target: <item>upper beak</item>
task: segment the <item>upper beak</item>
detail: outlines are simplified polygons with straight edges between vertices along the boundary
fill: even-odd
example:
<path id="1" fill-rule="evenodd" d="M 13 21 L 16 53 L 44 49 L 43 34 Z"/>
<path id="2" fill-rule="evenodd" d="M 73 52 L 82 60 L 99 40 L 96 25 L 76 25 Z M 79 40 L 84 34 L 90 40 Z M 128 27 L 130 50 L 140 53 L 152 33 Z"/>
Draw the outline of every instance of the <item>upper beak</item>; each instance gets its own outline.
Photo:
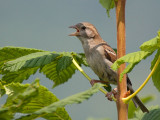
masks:
<path id="1" fill-rule="evenodd" d="M 76 32 L 69 34 L 69 36 L 79 36 L 79 30 L 76 26 L 75 24 L 75 26 L 71 26 L 68 28 L 72 28 L 76 29 Z"/>

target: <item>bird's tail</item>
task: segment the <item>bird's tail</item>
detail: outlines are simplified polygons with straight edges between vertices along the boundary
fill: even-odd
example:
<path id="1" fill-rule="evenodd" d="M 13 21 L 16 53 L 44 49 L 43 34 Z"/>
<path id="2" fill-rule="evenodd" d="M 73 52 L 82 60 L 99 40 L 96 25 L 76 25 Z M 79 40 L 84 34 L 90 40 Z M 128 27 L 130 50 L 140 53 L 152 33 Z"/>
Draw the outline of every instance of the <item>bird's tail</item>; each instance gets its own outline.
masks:
<path id="1" fill-rule="evenodd" d="M 139 106 L 142 111 L 142 112 L 146 112 L 149 113 L 149 111 L 142 102 L 136 94 L 135 98 L 134 96 L 133 99 L 132 99 L 136 107 Z M 127 87 L 130 91 L 132 95 L 134 92 L 134 91 L 131 85 L 129 84 L 127 84 Z"/>

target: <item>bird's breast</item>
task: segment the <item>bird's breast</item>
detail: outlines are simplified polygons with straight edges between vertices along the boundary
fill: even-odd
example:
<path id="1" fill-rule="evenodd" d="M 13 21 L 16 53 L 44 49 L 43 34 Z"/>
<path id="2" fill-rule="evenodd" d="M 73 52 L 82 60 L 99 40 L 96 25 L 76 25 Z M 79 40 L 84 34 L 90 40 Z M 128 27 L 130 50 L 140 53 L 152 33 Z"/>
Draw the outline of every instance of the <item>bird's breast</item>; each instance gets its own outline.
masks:
<path id="1" fill-rule="evenodd" d="M 117 75 L 115 71 L 114 71 L 110 68 L 112 64 L 109 60 L 106 59 L 102 51 L 102 48 L 99 48 L 95 49 L 89 49 L 91 50 L 87 53 L 85 53 L 87 61 L 92 70 L 96 73 L 94 74 L 97 74 L 98 77 L 107 82 L 110 82 L 112 84 L 116 84 L 117 80 L 116 81 Z"/>

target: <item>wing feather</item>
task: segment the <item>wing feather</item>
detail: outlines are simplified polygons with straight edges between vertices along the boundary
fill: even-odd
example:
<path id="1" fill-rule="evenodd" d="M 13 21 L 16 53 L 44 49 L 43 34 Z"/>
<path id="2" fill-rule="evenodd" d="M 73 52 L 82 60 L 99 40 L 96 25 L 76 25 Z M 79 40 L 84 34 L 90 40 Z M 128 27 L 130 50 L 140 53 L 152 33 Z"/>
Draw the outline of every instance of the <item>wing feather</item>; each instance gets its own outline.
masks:
<path id="1" fill-rule="evenodd" d="M 117 60 L 117 56 L 114 50 L 107 44 L 103 45 L 106 58 L 107 59 L 111 61 L 113 63 Z"/>

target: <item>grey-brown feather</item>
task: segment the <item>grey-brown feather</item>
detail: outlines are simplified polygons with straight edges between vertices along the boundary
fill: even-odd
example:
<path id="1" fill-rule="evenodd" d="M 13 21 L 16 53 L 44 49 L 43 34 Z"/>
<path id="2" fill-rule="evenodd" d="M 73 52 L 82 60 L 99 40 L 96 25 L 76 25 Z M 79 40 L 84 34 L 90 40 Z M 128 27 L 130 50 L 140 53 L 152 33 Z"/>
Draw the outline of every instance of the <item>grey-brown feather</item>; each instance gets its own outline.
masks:
<path id="1" fill-rule="evenodd" d="M 88 23 L 80 23 L 75 26 L 80 30 L 79 36 L 77 36 L 80 40 L 82 44 L 85 54 L 87 61 L 89 65 L 98 77 L 103 80 L 112 84 L 117 84 L 117 72 L 112 70 L 111 67 L 111 65 L 115 62 L 117 58 L 116 54 L 112 48 L 101 38 L 98 32 L 94 26 L 92 24 Z M 143 112 L 149 112 L 148 110 L 143 104 L 140 99 L 136 96 L 134 98 L 135 101 L 139 106 Z M 127 88 L 132 91 L 130 92 L 132 93 L 134 92 L 131 85 L 132 85 L 127 75 Z M 81 32 L 81 27 L 84 26 L 86 27 L 86 30 L 82 30 Z"/>
<path id="2" fill-rule="evenodd" d="M 113 64 L 108 58 L 107 60 L 105 54 L 106 52 L 104 48 L 105 48 L 104 46 L 108 47 L 105 45 L 106 43 L 102 39 L 98 41 L 94 39 L 91 39 L 87 40 L 89 39 L 84 40 L 84 38 L 80 38 L 80 37 L 78 38 L 82 41 L 81 39 L 83 39 L 82 45 L 85 53 L 86 58 L 88 63 L 92 69 L 97 75 L 98 76 L 103 80 L 112 84 L 116 84 L 117 82 L 117 72 L 112 70 L 111 67 L 111 65 Z M 102 44 L 102 40 L 103 42 L 104 44 Z"/>

